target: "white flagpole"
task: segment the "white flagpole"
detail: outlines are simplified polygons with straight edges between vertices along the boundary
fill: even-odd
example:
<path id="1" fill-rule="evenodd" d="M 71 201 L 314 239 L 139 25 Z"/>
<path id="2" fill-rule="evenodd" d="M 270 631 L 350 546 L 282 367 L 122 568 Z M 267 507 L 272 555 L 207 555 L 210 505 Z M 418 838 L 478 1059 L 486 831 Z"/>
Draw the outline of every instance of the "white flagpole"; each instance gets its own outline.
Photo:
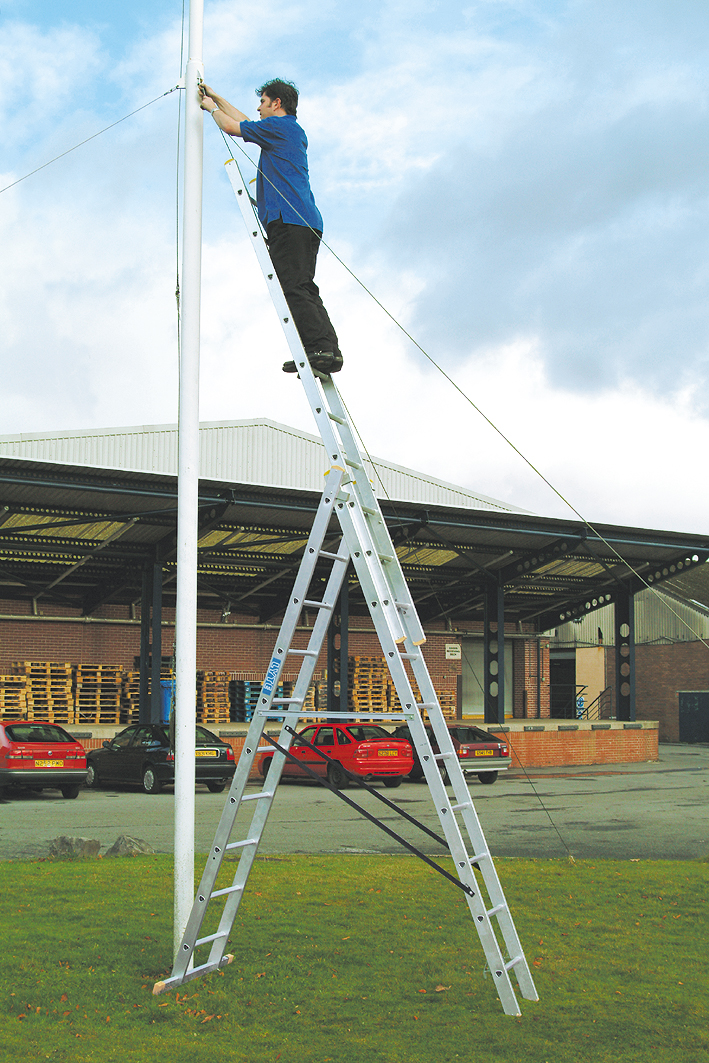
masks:
<path id="1" fill-rule="evenodd" d="M 178 451 L 178 528 L 177 559 L 175 754 L 174 843 L 174 949 L 178 949 L 193 902 L 194 886 L 195 804 L 195 696 L 196 662 L 198 497 L 199 461 L 199 389 L 203 138 L 203 113 L 199 105 L 198 85 L 203 73 L 202 55 L 203 35 L 203 0 L 191 0 L 189 14 L 189 40 L 185 82 L 185 120 L 183 238 L 181 292 L 181 354 L 179 372 Z"/>

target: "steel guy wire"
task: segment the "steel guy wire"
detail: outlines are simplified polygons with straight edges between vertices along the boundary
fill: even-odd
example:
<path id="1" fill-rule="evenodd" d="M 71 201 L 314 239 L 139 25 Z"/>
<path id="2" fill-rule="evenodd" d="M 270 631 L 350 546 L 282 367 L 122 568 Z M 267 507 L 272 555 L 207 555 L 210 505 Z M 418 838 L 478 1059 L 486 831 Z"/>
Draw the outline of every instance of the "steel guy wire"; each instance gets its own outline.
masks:
<path id="1" fill-rule="evenodd" d="M 601 533 L 551 482 L 474 401 L 463 389 L 435 360 L 418 342 L 398 319 L 388 309 L 326 241 L 321 238 L 321 242 L 351 277 L 380 308 L 392 322 L 411 342 L 491 428 L 607 548 L 613 556 L 649 590 L 655 595 L 664 607 L 668 609 L 689 632 L 709 650 L 709 643 L 660 594 L 655 586 L 649 583 L 620 553 Z M 312 228 L 279 188 L 262 172 L 262 176 L 300 218 L 307 227 Z M 218 127 L 233 160 L 232 144 L 227 138 L 223 130 Z M 240 152 L 253 164 L 253 160 L 240 145 L 236 145 Z M 361 440 L 358 428 L 357 433 Z"/>
<path id="2" fill-rule="evenodd" d="M 181 85 L 177 85 L 147 103 L 142 105 L 120 119 L 110 124 L 89 137 L 76 144 L 62 153 L 9 184 L 0 190 L 0 194 L 12 188 L 37 173 L 111 129 L 170 94 L 181 89 Z"/>

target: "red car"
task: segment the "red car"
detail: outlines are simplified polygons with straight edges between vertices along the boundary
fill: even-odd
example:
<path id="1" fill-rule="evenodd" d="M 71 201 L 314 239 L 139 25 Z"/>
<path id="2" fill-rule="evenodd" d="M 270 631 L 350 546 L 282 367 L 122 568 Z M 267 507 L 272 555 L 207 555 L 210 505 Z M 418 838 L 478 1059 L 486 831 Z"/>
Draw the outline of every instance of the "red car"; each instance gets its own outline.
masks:
<path id="1" fill-rule="evenodd" d="M 380 780 L 389 788 L 398 787 L 414 765 L 413 751 L 408 741 L 394 738 L 382 727 L 370 724 L 344 723 L 311 725 L 303 729 L 293 741 L 290 751 L 298 760 L 339 789 L 345 788 L 349 781 L 343 768 L 367 781 Z M 283 770 L 283 778 L 304 778 L 308 774 L 288 759 Z M 263 777 L 267 776 L 273 756 L 272 751 L 261 755 L 258 767 Z M 303 740 L 311 743 L 332 759 L 334 763 L 328 763 L 305 745 Z"/>
<path id="2" fill-rule="evenodd" d="M 58 725 L 48 723 L 28 721 L 2 721 L 0 725 L 0 793 L 6 786 L 22 786 L 35 790 L 55 788 L 60 790 L 64 798 L 76 798 L 86 777 L 86 755 L 84 747 Z"/>

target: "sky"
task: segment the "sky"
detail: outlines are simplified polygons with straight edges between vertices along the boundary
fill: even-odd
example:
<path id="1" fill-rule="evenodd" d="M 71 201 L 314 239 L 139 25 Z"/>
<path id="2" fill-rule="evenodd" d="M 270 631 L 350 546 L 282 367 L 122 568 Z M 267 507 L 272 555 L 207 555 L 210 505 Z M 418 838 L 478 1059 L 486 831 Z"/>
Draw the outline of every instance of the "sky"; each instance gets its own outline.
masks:
<path id="1" fill-rule="evenodd" d="M 704 0 L 363 0 L 271 0 L 267 6 L 205 0 L 204 80 L 255 118 L 255 87 L 274 75 L 294 79 L 301 91 L 299 119 L 308 134 L 312 185 L 334 256 L 323 247 L 316 276 L 346 359 L 338 384 L 370 453 L 541 514 L 568 518 L 574 509 L 590 522 L 709 533 L 709 508 L 703 468 L 709 449 L 709 7 Z M 0 100 L 0 189 L 140 107 L 142 111 L 0 194 L 0 435 L 177 421 L 178 119 L 183 0 L 98 5 L 88 0 L 0 0 L 0 70 L 7 89 Z M 313 417 L 295 378 L 280 372 L 287 350 L 222 166 L 228 151 L 211 121 L 205 124 L 203 277 L 200 411 L 204 422 L 265 417 L 314 433 Z M 246 177 L 254 174 L 255 149 L 248 147 Z"/>

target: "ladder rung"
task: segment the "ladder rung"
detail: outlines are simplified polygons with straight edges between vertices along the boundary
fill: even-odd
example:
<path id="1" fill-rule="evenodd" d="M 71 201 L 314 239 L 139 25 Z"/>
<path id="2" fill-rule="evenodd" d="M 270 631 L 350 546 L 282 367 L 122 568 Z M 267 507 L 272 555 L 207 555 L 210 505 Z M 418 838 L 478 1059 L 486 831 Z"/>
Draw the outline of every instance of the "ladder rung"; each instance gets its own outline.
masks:
<path id="1" fill-rule="evenodd" d="M 450 759 L 455 757 L 455 753 L 446 752 L 444 753 L 434 754 L 434 760 L 436 761 Z"/>
<path id="2" fill-rule="evenodd" d="M 395 556 L 387 554 L 379 553 L 379 559 L 383 562 L 391 562 L 395 561 Z"/>
<path id="3" fill-rule="evenodd" d="M 238 886 L 233 886 L 215 891 L 210 894 L 210 899 L 220 896 L 242 891 L 244 888 L 243 884 Z"/>
<path id="4" fill-rule="evenodd" d="M 345 425 L 347 423 L 345 419 L 338 416 L 330 411 L 328 411 L 328 417 L 332 420 L 341 425 Z"/>
<path id="5" fill-rule="evenodd" d="M 223 938 L 228 937 L 229 931 L 218 932 L 195 941 L 195 948 L 201 945 Z"/>
<path id="6" fill-rule="evenodd" d="M 227 844 L 224 851 L 240 848 L 244 848 L 248 846 L 252 846 L 257 844 L 257 840 L 253 839 L 247 839 Z M 244 798 L 241 800 L 245 800 L 248 798 Z"/>
<path id="7" fill-rule="evenodd" d="M 470 858 L 470 863 L 475 864 L 479 863 L 482 859 L 490 859 L 490 855 L 489 852 L 482 852 L 482 853 L 475 855 Z"/>
<path id="8" fill-rule="evenodd" d="M 300 655 L 306 657 L 313 657 L 318 658 L 320 650 L 298 649 L 290 648 L 286 651 L 290 655 Z"/>
<path id="9" fill-rule="evenodd" d="M 256 794 L 246 795 L 241 798 L 242 802 L 258 800 L 265 798 L 269 798 L 274 796 L 275 791 L 262 791 Z"/>
<path id="10" fill-rule="evenodd" d="M 403 610 L 409 610 L 412 606 L 410 602 L 395 601 L 394 604 L 397 608 Z"/>
<path id="11" fill-rule="evenodd" d="M 456 812 L 464 809 L 473 807 L 472 801 L 469 801 L 458 804 L 452 806 L 452 811 Z"/>
<path id="12" fill-rule="evenodd" d="M 495 915 L 501 911 L 506 910 L 507 906 L 502 902 L 491 909 L 486 913 L 489 919 L 490 918 Z"/>
<path id="13" fill-rule="evenodd" d="M 401 653 L 399 657 L 403 660 L 420 660 L 420 654 L 413 654 Z"/>
<path id="14" fill-rule="evenodd" d="M 328 559 L 335 561 L 340 561 L 344 562 L 349 560 L 349 556 L 343 556 L 337 553 L 330 552 L 319 550 L 319 556 Z"/>
<path id="15" fill-rule="evenodd" d="M 304 699 L 300 698 L 289 698 L 291 699 L 283 698 L 274 698 L 271 702 L 272 705 L 287 705 L 289 704 L 302 705 Z M 263 698 L 264 702 L 268 699 L 264 699 Z"/>
<path id="16" fill-rule="evenodd" d="M 504 968 L 507 972 L 519 963 L 524 961 L 524 955 L 519 955 L 504 965 Z"/>
<path id="17" fill-rule="evenodd" d="M 352 460 L 345 457 L 345 464 L 353 468 L 361 470 L 363 467 L 361 463 Z"/>
<path id="18" fill-rule="evenodd" d="M 303 607 L 308 607 L 322 609 L 330 610 L 330 611 L 334 608 L 333 603 L 328 603 L 320 601 L 308 600 L 303 601 Z"/>
<path id="19" fill-rule="evenodd" d="M 364 513 L 373 516 L 379 516 L 378 511 L 369 507 L 362 505 L 361 508 Z"/>
<path id="20" fill-rule="evenodd" d="M 438 707 L 436 702 L 431 703 L 427 703 L 417 703 L 417 708 L 426 710 Z"/>

